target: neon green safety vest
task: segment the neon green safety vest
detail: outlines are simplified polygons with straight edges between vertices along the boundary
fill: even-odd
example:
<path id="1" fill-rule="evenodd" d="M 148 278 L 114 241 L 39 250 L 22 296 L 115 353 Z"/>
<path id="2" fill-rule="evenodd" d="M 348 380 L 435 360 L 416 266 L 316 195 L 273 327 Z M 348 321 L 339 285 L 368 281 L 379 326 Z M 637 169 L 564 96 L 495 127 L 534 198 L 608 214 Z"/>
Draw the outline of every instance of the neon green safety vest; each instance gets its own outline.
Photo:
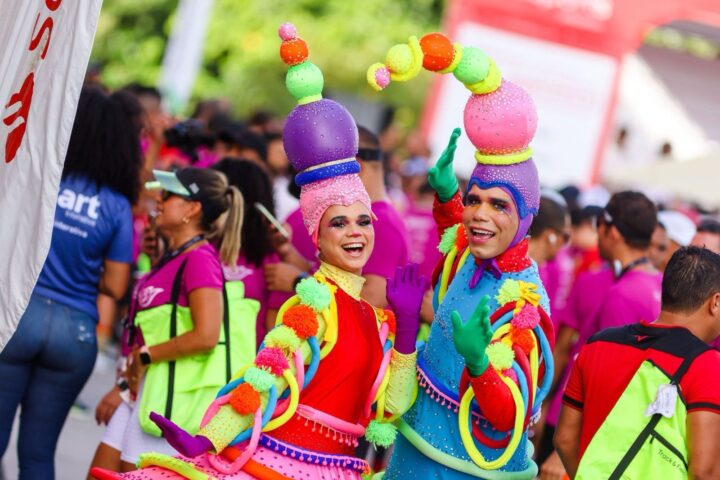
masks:
<path id="1" fill-rule="evenodd" d="M 166 417 L 190 433 L 196 433 L 205 410 L 214 399 L 218 390 L 230 380 L 234 371 L 254 359 L 256 351 L 256 323 L 260 305 L 258 300 L 244 298 L 244 284 L 240 281 L 224 282 L 223 296 L 224 306 L 223 322 L 218 343 L 210 352 L 181 358 L 173 361 L 153 363 L 148 367 L 138 410 L 139 420 L 143 431 L 154 436 L 161 436 L 160 430 L 149 418 L 150 412 L 156 412 Z M 151 346 L 168 341 L 172 338 L 193 330 L 193 322 L 189 308 L 178 305 L 179 294 L 185 263 L 183 262 L 174 279 L 170 303 L 137 312 L 133 321 L 141 330 L 145 344 Z"/>
<path id="2" fill-rule="evenodd" d="M 644 479 L 663 480 L 688 479 L 688 452 L 686 430 L 687 409 L 678 387 L 680 381 L 694 359 L 710 347 L 695 350 L 693 354 L 687 356 L 673 376 L 669 376 L 649 360 L 644 360 L 608 416 L 593 437 L 581 459 L 575 479 L 580 480 L 639 480 Z M 669 418 L 659 413 L 647 417 L 644 412 L 658 396 L 660 387 L 669 385 L 678 390 L 674 413 Z"/>

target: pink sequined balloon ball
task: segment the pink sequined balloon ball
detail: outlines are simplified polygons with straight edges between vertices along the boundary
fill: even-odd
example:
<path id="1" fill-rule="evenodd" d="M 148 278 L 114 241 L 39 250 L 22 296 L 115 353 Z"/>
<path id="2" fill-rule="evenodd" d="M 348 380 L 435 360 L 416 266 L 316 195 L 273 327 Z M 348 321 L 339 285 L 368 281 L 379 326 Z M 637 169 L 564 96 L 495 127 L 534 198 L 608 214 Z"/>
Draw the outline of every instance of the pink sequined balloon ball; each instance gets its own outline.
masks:
<path id="1" fill-rule="evenodd" d="M 486 154 L 507 154 L 524 150 L 530 143 L 536 131 L 537 125 L 537 115 L 535 106 L 529 94 L 522 88 L 508 81 L 504 80 L 499 88 L 491 93 L 480 95 L 475 94 L 471 96 L 466 105 L 464 112 L 464 120 L 465 130 L 470 140 L 479 151 Z"/>

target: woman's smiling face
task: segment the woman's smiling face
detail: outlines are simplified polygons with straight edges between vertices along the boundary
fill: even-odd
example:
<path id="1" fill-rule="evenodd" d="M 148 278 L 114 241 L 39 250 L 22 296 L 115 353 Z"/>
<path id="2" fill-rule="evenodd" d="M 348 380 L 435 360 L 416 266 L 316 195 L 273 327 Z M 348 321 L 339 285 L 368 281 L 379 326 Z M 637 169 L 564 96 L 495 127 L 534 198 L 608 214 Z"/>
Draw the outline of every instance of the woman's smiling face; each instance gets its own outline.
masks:
<path id="1" fill-rule="evenodd" d="M 356 202 L 349 206 L 334 205 L 327 209 L 321 219 L 318 232 L 318 248 L 321 260 L 349 272 L 360 275 L 374 247 L 374 232 L 371 213 L 362 203 Z"/>
<path id="2" fill-rule="evenodd" d="M 465 207 L 462 214 L 462 219 L 468 239 L 470 251 L 473 256 L 480 259 L 490 259 L 499 255 L 508 249 L 518 230 L 519 224 L 519 215 L 511 196 L 499 187 L 481 189 L 477 185 L 473 185 L 466 195 L 464 201 Z"/>

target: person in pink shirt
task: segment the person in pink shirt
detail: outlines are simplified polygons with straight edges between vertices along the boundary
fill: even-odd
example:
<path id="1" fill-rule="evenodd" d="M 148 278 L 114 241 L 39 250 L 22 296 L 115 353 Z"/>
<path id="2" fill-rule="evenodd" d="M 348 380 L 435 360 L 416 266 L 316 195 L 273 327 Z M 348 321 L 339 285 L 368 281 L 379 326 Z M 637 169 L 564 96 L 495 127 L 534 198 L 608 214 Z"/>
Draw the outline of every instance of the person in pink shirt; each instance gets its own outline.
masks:
<path id="1" fill-rule="evenodd" d="M 291 232 L 291 241 L 292 245 L 301 256 L 311 264 L 317 264 L 317 249 L 311 238 L 307 233 L 305 229 L 300 209 L 299 207 L 291 213 L 284 222 L 288 225 Z"/>
<path id="2" fill-rule="evenodd" d="M 241 236 L 240 252 L 235 267 L 224 265 L 225 280 L 230 281 L 243 281 L 245 298 L 254 300 L 257 314 L 255 345 L 258 346 L 268 330 L 274 326 L 278 310 L 291 294 L 270 289 L 265 279 L 264 268 L 269 265 L 279 263 L 281 259 L 273 248 L 270 236 L 270 224 L 254 205 L 260 202 L 269 212 L 274 213 L 273 191 L 268 174 L 257 164 L 251 161 L 232 158 L 225 158 L 216 164 L 213 168 L 225 174 L 229 182 L 240 190 L 245 200 L 244 218 Z"/>
<path id="3" fill-rule="evenodd" d="M 437 248 L 438 239 L 437 228 L 432 213 L 432 206 L 434 198 L 434 191 L 426 182 L 412 199 L 408 194 L 408 208 L 402 213 L 409 240 L 409 261 L 419 264 L 421 275 L 431 278 L 434 270 L 442 256 Z"/>
<path id="4" fill-rule="evenodd" d="M 540 462 L 544 461 L 540 470 L 549 478 L 557 478 L 551 475 L 565 472 L 556 453 L 552 453 L 552 440 L 562 401 L 562 393 L 574 360 L 579 350 L 593 334 L 607 328 L 645 321 L 650 322 L 657 318 L 660 308 L 662 274 L 653 267 L 647 256 L 650 240 L 657 224 L 657 214 L 655 206 L 646 196 L 639 192 L 625 191 L 613 195 L 599 218 L 598 225 L 598 246 L 601 257 L 608 262 L 609 267 L 596 272 L 589 272 L 579 275 L 571 291 L 565 308 L 556 314 L 560 325 L 555 348 L 556 368 L 556 379 L 554 392 L 546 416 L 546 426 L 538 453 Z"/>
<path id="5" fill-rule="evenodd" d="M 570 223 L 570 218 L 566 204 L 562 196 L 552 191 L 542 192 L 539 211 L 529 230 L 529 256 L 537 263 L 540 277 L 547 291 L 552 312 L 560 310 L 565 303 L 572 281 L 574 265 L 571 258 L 564 248 L 571 238 Z M 557 322 L 554 329 L 558 327 Z"/>
<path id="6" fill-rule="evenodd" d="M 359 126 L 359 150 L 357 155 L 361 168 L 360 177 L 370 197 L 372 209 L 376 219 L 374 223 L 377 247 L 372 253 L 363 270 L 363 275 L 366 280 L 362 293 L 363 298 L 374 305 L 383 307 L 387 305 L 387 300 L 385 295 L 387 278 L 392 278 L 397 268 L 406 264 L 408 260 L 408 235 L 404 222 L 395 208 L 390 201 L 384 182 L 384 171 L 382 161 L 382 154 L 378 137 L 365 127 Z"/>
<path id="7" fill-rule="evenodd" d="M 706 248 L 715 253 L 720 253 L 720 222 L 713 219 L 707 218 L 702 220 L 698 226 L 697 231 L 690 245 Z M 710 344 L 717 349 L 720 349 L 720 337 Z"/>
<path id="8" fill-rule="evenodd" d="M 227 178 L 218 171 L 188 167 L 175 172 L 154 171 L 156 187 L 164 189 L 157 207 L 157 230 L 164 239 L 166 247 L 161 257 L 156 258 L 152 270 L 136 282 L 122 346 L 125 359 L 119 381 L 113 390 L 125 396 L 122 402 L 101 402 L 96 413 L 97 423 L 108 423 L 107 428 L 93 460 L 93 466 L 130 470 L 143 451 L 167 449 L 159 432 L 146 417 L 150 411 L 164 408 L 175 419 L 191 428 L 200 418 L 189 416 L 187 379 L 193 375 L 203 378 L 204 385 L 192 385 L 194 399 L 211 402 L 217 389 L 229 378 L 233 360 L 238 360 L 232 346 L 237 338 L 237 328 L 231 330 L 225 321 L 229 314 L 223 303 L 224 284 L 221 263 L 235 263 L 239 249 L 243 198 L 238 189 L 228 184 Z M 205 366 L 216 367 L 199 372 Z"/>

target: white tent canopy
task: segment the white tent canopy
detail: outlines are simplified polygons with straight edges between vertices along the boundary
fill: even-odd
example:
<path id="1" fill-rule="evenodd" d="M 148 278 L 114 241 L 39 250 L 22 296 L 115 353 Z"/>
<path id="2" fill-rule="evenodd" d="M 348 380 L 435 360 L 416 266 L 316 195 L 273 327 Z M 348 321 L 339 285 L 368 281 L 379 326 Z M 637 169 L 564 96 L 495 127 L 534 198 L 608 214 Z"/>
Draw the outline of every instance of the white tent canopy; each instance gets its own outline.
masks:
<path id="1" fill-rule="evenodd" d="M 708 153 L 689 161 L 676 161 L 658 162 L 616 171 L 608 172 L 605 176 L 605 183 L 614 188 L 633 188 L 661 192 L 684 200 L 696 202 L 707 208 L 720 208 L 720 147 Z"/>

